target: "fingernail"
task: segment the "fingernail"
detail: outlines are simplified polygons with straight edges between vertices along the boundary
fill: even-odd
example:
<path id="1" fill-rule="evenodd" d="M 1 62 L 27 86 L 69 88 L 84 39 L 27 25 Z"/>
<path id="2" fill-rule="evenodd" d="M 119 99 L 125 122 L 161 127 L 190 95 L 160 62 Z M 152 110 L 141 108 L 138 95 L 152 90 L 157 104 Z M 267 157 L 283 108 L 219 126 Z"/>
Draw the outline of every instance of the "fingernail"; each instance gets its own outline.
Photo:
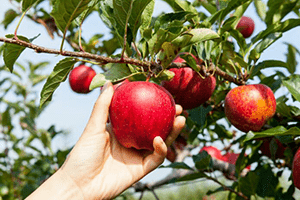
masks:
<path id="1" fill-rule="evenodd" d="M 103 91 L 107 89 L 110 82 L 108 81 L 106 81 L 103 87 Z"/>

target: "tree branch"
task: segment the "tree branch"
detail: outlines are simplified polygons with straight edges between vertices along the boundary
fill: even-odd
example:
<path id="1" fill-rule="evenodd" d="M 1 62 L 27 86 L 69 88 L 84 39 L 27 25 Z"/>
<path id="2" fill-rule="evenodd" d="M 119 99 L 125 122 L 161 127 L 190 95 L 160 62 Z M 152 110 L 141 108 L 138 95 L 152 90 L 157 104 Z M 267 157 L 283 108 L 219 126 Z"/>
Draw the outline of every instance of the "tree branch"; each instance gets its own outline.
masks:
<path id="1" fill-rule="evenodd" d="M 141 61 L 137 59 L 125 57 L 122 58 L 124 59 L 106 57 L 104 56 L 93 54 L 86 52 L 61 51 L 60 50 L 52 49 L 36 45 L 19 39 L 0 37 L 0 42 L 2 42 L 19 45 L 28 48 L 35 50 L 38 53 L 44 53 L 60 55 L 65 56 L 76 57 L 87 58 L 101 63 L 99 64 L 116 63 L 123 63 L 130 64 L 143 67 L 145 71 L 156 69 L 155 71 L 160 71 L 162 68 L 158 63 L 146 61 Z M 209 68 L 208 69 L 203 65 L 200 66 L 202 71 L 204 72 L 213 74 L 214 73 L 224 78 L 224 79 L 234 83 L 238 85 L 244 85 L 246 81 L 235 78 L 223 71 L 212 63 L 211 63 Z M 171 62 L 170 67 L 183 67 L 187 65 L 184 63 L 172 63 Z"/>
<path id="2" fill-rule="evenodd" d="M 38 53 L 44 53 L 60 55 L 64 56 L 79 57 L 91 59 L 100 62 L 101 64 L 112 63 L 123 63 L 135 65 L 143 67 L 147 69 L 152 67 L 156 67 L 159 65 L 158 64 L 147 62 L 149 61 L 141 61 L 136 59 L 130 58 L 123 58 L 123 60 L 118 59 L 116 58 L 112 58 L 99 55 L 93 54 L 86 52 L 82 52 L 62 51 L 39 46 L 25 41 L 20 40 L 16 40 L 12 38 L 10 38 L 0 37 L 0 41 L 2 42 L 19 45 L 25 47 L 35 50 Z"/>
<path id="3" fill-rule="evenodd" d="M 163 185 L 169 184 L 174 182 L 174 180 L 178 180 L 178 179 L 186 176 L 189 175 L 195 174 L 199 172 L 197 169 L 192 170 L 180 169 L 174 169 L 169 175 L 164 178 L 160 180 L 149 183 L 143 183 L 139 182 L 135 184 L 132 187 L 136 190 L 134 191 L 139 192 L 147 190 L 152 190 L 159 187 Z M 212 169 L 207 171 L 208 172 L 217 171 L 217 170 L 222 172 L 228 179 L 236 181 L 235 172 L 235 165 L 219 160 L 212 158 Z M 215 181 L 216 179 L 211 178 L 207 178 L 214 181 L 222 186 L 225 190 L 229 190 L 233 192 L 240 196 L 244 198 L 245 196 L 242 194 L 237 194 L 237 192 L 233 190 L 234 191 L 232 191 L 230 189 L 226 189 L 227 187 L 219 182 L 220 181 Z M 244 177 L 249 171 L 248 169 L 244 169 L 241 173 L 240 176 Z"/>
<path id="4" fill-rule="evenodd" d="M 224 79 L 234 83 L 238 85 L 245 85 L 245 81 L 241 79 L 236 78 L 228 74 L 216 66 L 212 63 L 210 63 L 210 65 L 208 69 L 206 69 L 205 65 L 197 65 L 200 67 L 200 71 L 202 70 L 203 72 L 212 74 L 214 73 L 224 78 Z M 172 68 L 185 67 L 187 66 L 186 63 L 171 63 L 169 67 Z"/>

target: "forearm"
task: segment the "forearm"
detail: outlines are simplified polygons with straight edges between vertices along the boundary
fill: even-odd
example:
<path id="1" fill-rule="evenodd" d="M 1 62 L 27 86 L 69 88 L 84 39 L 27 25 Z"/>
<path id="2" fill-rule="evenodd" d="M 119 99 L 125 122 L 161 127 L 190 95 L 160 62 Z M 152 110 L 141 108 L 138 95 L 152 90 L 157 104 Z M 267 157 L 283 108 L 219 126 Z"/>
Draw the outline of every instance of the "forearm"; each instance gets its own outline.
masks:
<path id="1" fill-rule="evenodd" d="M 59 170 L 49 178 L 37 189 L 29 196 L 25 199 L 28 200 L 52 200 L 50 199 L 57 200 L 71 199 L 74 200 L 80 200 L 84 199 L 82 192 L 75 183 L 74 183 L 72 179 L 64 174 Z"/>

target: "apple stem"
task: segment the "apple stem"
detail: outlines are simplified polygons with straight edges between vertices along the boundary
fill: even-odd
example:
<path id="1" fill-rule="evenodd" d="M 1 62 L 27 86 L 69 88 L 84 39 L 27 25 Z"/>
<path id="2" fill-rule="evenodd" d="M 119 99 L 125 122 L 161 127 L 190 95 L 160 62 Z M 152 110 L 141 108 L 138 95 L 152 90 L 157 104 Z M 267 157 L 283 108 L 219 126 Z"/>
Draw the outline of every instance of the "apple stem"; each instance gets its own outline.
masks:
<path id="1" fill-rule="evenodd" d="M 146 82 L 150 82 L 149 81 L 151 77 L 151 75 L 149 74 L 146 79 Z"/>

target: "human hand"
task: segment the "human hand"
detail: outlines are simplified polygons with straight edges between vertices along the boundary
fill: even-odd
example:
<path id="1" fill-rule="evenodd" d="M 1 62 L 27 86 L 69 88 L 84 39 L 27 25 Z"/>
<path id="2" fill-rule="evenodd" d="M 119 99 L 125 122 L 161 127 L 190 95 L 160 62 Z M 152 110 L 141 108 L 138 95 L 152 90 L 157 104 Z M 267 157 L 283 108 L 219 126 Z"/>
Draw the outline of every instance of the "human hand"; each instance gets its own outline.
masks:
<path id="1" fill-rule="evenodd" d="M 123 147 L 115 138 L 110 125 L 106 123 L 108 118 L 109 108 L 113 93 L 113 88 L 111 83 L 107 83 L 103 89 L 103 91 L 96 102 L 92 113 L 88 123 L 82 135 L 68 156 L 62 167 L 57 172 L 59 179 L 63 179 L 78 190 L 77 196 L 86 199 L 110 199 L 118 195 L 163 163 L 167 153 L 167 148 L 176 138 L 184 126 L 186 119 L 182 116 L 178 116 L 182 111 L 182 107 L 176 104 L 176 116 L 172 132 L 167 138 L 165 142 L 159 137 L 156 137 L 153 142 L 154 152 L 143 151 L 139 151 L 132 148 L 130 149 Z"/>

